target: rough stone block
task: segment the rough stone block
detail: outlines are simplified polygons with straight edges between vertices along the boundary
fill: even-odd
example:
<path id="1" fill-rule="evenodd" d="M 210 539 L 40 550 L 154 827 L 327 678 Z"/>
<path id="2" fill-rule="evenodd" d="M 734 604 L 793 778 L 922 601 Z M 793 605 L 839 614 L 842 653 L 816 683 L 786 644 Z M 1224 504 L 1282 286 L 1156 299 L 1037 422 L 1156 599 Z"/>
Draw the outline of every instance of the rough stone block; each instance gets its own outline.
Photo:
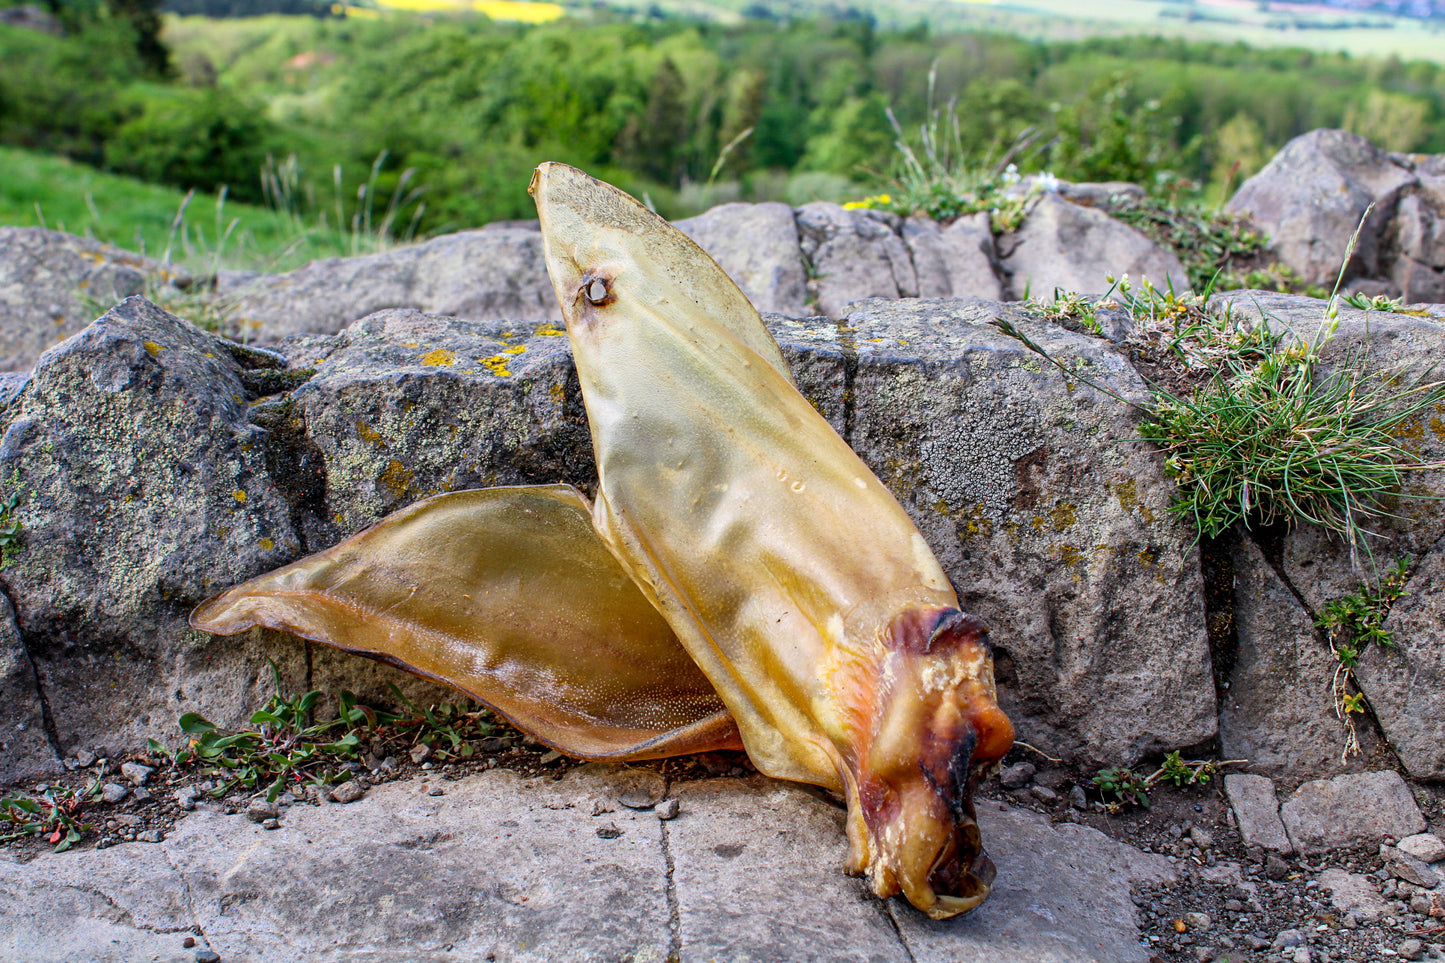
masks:
<path id="1" fill-rule="evenodd" d="M 1281 817 L 1292 844 L 1301 854 L 1313 854 L 1362 843 L 1374 843 L 1386 836 L 1401 838 L 1425 831 L 1426 824 L 1407 785 L 1396 771 L 1379 771 L 1346 775 L 1304 783 L 1281 807 Z"/>
<path id="2" fill-rule="evenodd" d="M 1248 846 L 1259 846 L 1275 852 L 1289 852 L 1292 847 L 1279 814 L 1279 807 L 1273 782 L 1265 776 L 1242 773 L 1230 773 L 1225 776 L 1225 791 L 1236 817 L 1243 842 Z"/>
<path id="3" fill-rule="evenodd" d="M 799 317 L 808 315 L 806 281 L 797 226 L 791 207 L 777 202 L 755 204 L 737 203 L 721 205 L 693 218 L 676 222 L 676 226 L 703 248 L 735 282 L 759 312 L 773 312 Z"/>
<path id="4" fill-rule="evenodd" d="M 1137 285 L 1147 278 L 1160 290 L 1186 291 L 1190 285 L 1188 276 L 1176 255 L 1147 238 L 1144 234 L 1096 209 L 1079 206 L 1053 193 L 1045 193 L 1035 202 L 1018 232 L 999 238 L 998 247 L 1010 297 L 1052 299 L 1055 290 L 1102 295 L 1112 286 L 1105 275 L 1118 278 L 1125 274 Z"/>

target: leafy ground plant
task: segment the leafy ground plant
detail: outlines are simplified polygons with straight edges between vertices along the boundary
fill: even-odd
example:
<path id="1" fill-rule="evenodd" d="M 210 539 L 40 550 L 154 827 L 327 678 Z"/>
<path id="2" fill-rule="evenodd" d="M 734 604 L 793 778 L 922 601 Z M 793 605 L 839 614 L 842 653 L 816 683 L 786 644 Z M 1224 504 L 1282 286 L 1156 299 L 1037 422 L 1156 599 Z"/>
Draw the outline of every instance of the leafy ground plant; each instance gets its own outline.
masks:
<path id="1" fill-rule="evenodd" d="M 408 750 L 425 743 L 429 755 L 441 760 L 470 757 L 475 751 L 475 740 L 497 731 L 487 711 L 448 704 L 418 709 L 394 685 L 391 692 L 412 714 L 379 711 L 358 703 L 354 694 L 343 690 L 338 699 L 338 717 L 324 722 L 311 721 L 321 695 L 318 689 L 293 697 L 284 696 L 278 668 L 271 664 L 276 694 L 250 718 L 248 728 L 227 732 L 196 713 L 185 713 L 178 724 L 191 738 L 175 755 L 176 766 L 201 765 L 221 779 L 211 794 L 220 797 L 237 788 L 264 793 L 272 802 L 290 785 L 327 786 L 351 779 L 353 764 L 394 748 Z M 163 753 L 165 748 L 153 742 L 149 748 Z"/>
<path id="2" fill-rule="evenodd" d="M 1159 767 L 1147 776 L 1140 776 L 1129 767 L 1113 767 L 1100 770 L 1092 781 L 1105 800 L 1105 804 L 1116 809 L 1131 805 L 1150 808 L 1149 791 L 1162 782 L 1168 782 L 1177 788 L 1206 784 L 1225 766 L 1239 764 L 1245 760 L 1185 760 L 1177 749 L 1166 754 Z"/>
<path id="3" fill-rule="evenodd" d="M 51 786 L 35 794 L 15 793 L 0 796 L 0 824 L 8 824 L 10 832 L 0 833 L 0 843 L 30 835 L 43 836 L 55 849 L 56 853 L 66 851 L 93 827 L 81 819 L 86 804 L 100 798 L 100 780 L 98 776 L 87 789 L 81 790 L 60 786 Z"/>

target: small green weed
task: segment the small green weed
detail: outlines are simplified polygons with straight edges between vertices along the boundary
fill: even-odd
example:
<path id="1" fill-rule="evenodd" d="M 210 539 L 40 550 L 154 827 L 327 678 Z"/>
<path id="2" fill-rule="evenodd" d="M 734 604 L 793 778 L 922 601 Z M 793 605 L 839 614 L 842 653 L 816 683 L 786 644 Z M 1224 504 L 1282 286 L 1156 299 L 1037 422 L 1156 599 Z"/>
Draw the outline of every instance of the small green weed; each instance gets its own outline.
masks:
<path id="1" fill-rule="evenodd" d="M 1246 218 L 1218 210 L 1207 210 L 1199 206 L 1174 204 L 1157 198 L 1147 198 L 1118 206 L 1109 212 L 1114 217 L 1130 225 L 1175 252 L 1188 273 L 1190 286 L 1202 291 L 1235 262 L 1256 256 L 1263 250 L 1265 238 L 1250 227 Z"/>
<path id="2" fill-rule="evenodd" d="M 448 704 L 417 710 L 394 685 L 391 691 L 413 714 L 409 716 L 381 711 L 359 704 L 353 694 L 344 690 L 338 699 L 338 718 L 321 723 L 309 721 L 322 694 L 317 689 L 295 697 L 283 696 L 279 669 L 271 663 L 276 692 L 264 707 L 251 716 L 248 729 L 224 731 L 197 713 L 185 713 L 178 726 L 192 737 L 175 755 L 176 766 L 204 765 L 222 780 L 211 793 L 218 798 L 239 787 L 251 792 L 265 792 L 267 800 L 275 800 L 289 784 L 333 785 L 351 778 L 349 763 L 358 762 L 364 753 L 383 751 L 391 744 L 409 747 L 425 742 L 440 760 L 469 757 L 475 753 L 473 739 L 496 732 L 488 712 Z M 152 742 L 151 749 L 165 752 L 164 748 Z"/>
<path id="3" fill-rule="evenodd" d="M 1179 788 L 1191 785 L 1205 785 L 1225 766 L 1237 764 L 1244 760 L 1185 760 L 1177 749 L 1166 754 L 1160 766 L 1150 775 L 1142 777 L 1126 766 L 1101 769 L 1092 781 L 1104 797 L 1105 804 L 1115 810 L 1129 805 L 1150 808 L 1149 791 L 1162 782 L 1167 782 Z"/>
<path id="4" fill-rule="evenodd" d="M 87 789 L 81 790 L 60 786 L 52 786 L 35 795 L 16 793 L 0 796 L 0 823 L 7 823 L 14 829 L 6 834 L 0 834 L 0 843 L 31 835 L 43 835 L 57 853 L 66 851 L 86 833 L 92 829 L 91 824 L 81 821 L 85 804 L 100 798 L 100 780 L 98 776 Z"/>
<path id="5" fill-rule="evenodd" d="M 1365 696 L 1358 688 L 1354 673 L 1360 659 L 1371 646 L 1390 648 L 1394 646 L 1393 634 L 1384 624 L 1395 602 L 1405 594 L 1404 587 L 1410 576 L 1409 560 L 1402 557 L 1378 579 L 1373 588 L 1363 584 L 1354 592 L 1325 604 L 1315 625 L 1325 633 L 1337 661 L 1331 687 L 1335 711 L 1347 731 L 1343 757 L 1358 753 L 1360 749 L 1354 716 L 1366 712 Z"/>
<path id="6" fill-rule="evenodd" d="M 1036 318 L 1069 326 L 1070 322 L 1077 324 L 1084 331 L 1093 335 L 1101 335 L 1103 330 L 1096 316 L 1097 309 L 1113 305 L 1106 299 L 1094 299 L 1084 295 L 1055 288 L 1052 301 L 1028 299 L 1024 309 Z"/>
<path id="7" fill-rule="evenodd" d="M 0 498 L 0 569 L 7 568 L 23 548 L 24 542 L 24 535 L 21 522 L 15 515 L 22 494 L 18 488 L 19 480 L 18 471 L 13 473 L 8 483 L 9 493 Z"/>
<path id="8" fill-rule="evenodd" d="M 1358 309 L 1397 313 L 1404 312 L 1404 306 L 1401 298 L 1390 298 L 1384 295 L 1367 295 L 1361 292 L 1357 292 L 1346 296 L 1342 299 L 1345 304 Z"/>
<path id="9" fill-rule="evenodd" d="M 1112 805 L 1136 805 L 1143 808 L 1151 808 L 1148 793 L 1149 788 L 1144 779 L 1127 767 L 1113 767 L 1100 770 L 1093 778 L 1093 783 L 1105 798 L 1106 804 L 1110 804 L 1110 797 L 1113 797 Z"/>

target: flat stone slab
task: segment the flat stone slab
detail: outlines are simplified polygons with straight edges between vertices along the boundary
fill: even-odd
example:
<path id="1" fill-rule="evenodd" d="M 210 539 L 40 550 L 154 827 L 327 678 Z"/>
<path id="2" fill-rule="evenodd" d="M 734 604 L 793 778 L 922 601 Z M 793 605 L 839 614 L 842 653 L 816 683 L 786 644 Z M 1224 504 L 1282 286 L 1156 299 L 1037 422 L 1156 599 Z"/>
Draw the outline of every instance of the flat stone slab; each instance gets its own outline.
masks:
<path id="1" fill-rule="evenodd" d="M 1280 807 L 1281 818 L 1294 848 L 1303 854 L 1318 853 L 1361 843 L 1375 843 L 1387 835 L 1398 839 L 1423 832 L 1427 827 L 1409 788 L 1397 771 L 1382 771 L 1344 775 L 1305 783 Z"/>
<path id="2" fill-rule="evenodd" d="M 1225 791 L 1236 818 L 1242 839 L 1246 845 L 1256 845 L 1275 852 L 1290 852 L 1292 846 L 1279 815 L 1279 805 L 1272 780 L 1259 774 L 1233 773 L 1225 776 Z"/>
<path id="3" fill-rule="evenodd" d="M 181 822 L 166 841 L 42 856 L 24 864 L 0 856 L 0 959 L 193 962 L 198 949 L 212 948 L 226 963 L 267 960 L 553 960 L 664 961 L 820 960 L 1102 963 L 1145 963 L 1128 888 L 1173 879 L 1169 864 L 1089 829 L 988 802 L 979 804 L 984 838 L 1000 869 L 994 894 L 980 910 L 960 920 L 933 923 L 903 903 L 873 899 L 864 882 L 843 875 L 842 809 L 807 789 L 760 778 L 715 780 L 675 785 L 682 813 L 670 822 L 621 804 L 621 795 L 636 787 L 635 772 L 587 765 L 556 781 L 494 770 L 453 781 L 407 781 L 375 787 L 354 804 L 286 807 L 277 831 L 203 805 Z"/>

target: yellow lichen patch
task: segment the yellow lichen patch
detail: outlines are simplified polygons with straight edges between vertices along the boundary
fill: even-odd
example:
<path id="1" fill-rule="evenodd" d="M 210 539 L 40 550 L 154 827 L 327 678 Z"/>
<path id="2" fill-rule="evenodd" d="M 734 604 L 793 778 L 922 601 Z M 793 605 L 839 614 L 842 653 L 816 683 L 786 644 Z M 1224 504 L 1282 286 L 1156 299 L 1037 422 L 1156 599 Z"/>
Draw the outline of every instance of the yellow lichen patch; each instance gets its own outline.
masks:
<path id="1" fill-rule="evenodd" d="M 242 490 L 235 490 L 233 493 L 233 498 L 237 503 L 244 504 L 247 500 L 247 493 Z"/>
<path id="2" fill-rule="evenodd" d="M 1068 566 L 1081 566 L 1085 560 L 1083 553 L 1075 546 L 1065 543 L 1060 543 L 1052 546 L 1061 564 Z"/>
<path id="3" fill-rule="evenodd" d="M 357 435 L 363 440 L 379 448 L 383 448 L 387 447 L 386 443 L 377 431 L 362 421 L 357 421 L 356 426 Z"/>
<path id="4" fill-rule="evenodd" d="M 258 546 L 267 552 L 275 548 L 275 544 L 271 538 L 263 537 L 258 540 Z"/>
<path id="5" fill-rule="evenodd" d="M 163 349 L 162 346 L 155 342 L 151 341 L 144 341 L 143 345 L 147 352 L 153 356 L 158 356 Z"/>
<path id="6" fill-rule="evenodd" d="M 1055 530 L 1061 532 L 1074 525 L 1076 521 L 1076 507 L 1073 503 L 1061 502 L 1050 511 L 1050 520 Z"/>
<path id="7" fill-rule="evenodd" d="M 478 363 L 482 364 L 498 377 L 511 377 L 511 373 L 507 366 L 508 357 L 503 354 L 498 354 L 493 356 L 477 359 Z"/>
<path id="8" fill-rule="evenodd" d="M 386 487 L 398 498 L 405 496 L 413 480 L 413 473 L 397 460 L 389 460 L 387 467 L 378 478 L 379 482 Z"/>
<path id="9" fill-rule="evenodd" d="M 505 349 L 502 353 L 506 354 L 517 355 L 523 353 L 527 350 L 525 345 L 516 345 Z"/>
<path id="10" fill-rule="evenodd" d="M 1147 524 L 1153 524 L 1155 517 L 1153 511 L 1139 500 L 1137 480 L 1127 480 L 1115 483 L 1111 487 L 1122 509 L 1127 513 L 1131 513 L 1137 510 L 1140 518 Z"/>
<path id="11" fill-rule="evenodd" d="M 534 336 L 551 337 L 565 336 L 566 332 L 558 328 L 551 322 L 545 322 L 534 331 Z"/>
<path id="12" fill-rule="evenodd" d="M 565 401 L 565 390 L 561 384 L 553 384 L 549 389 L 549 395 L 559 402 Z"/>
<path id="13" fill-rule="evenodd" d="M 1445 422 L 1440 417 L 1436 416 L 1431 418 L 1429 422 L 1430 429 L 1436 437 L 1445 440 Z"/>
<path id="14" fill-rule="evenodd" d="M 439 348 L 422 355 L 420 363 L 425 366 L 449 366 L 455 364 L 455 353 L 447 349 Z"/>

